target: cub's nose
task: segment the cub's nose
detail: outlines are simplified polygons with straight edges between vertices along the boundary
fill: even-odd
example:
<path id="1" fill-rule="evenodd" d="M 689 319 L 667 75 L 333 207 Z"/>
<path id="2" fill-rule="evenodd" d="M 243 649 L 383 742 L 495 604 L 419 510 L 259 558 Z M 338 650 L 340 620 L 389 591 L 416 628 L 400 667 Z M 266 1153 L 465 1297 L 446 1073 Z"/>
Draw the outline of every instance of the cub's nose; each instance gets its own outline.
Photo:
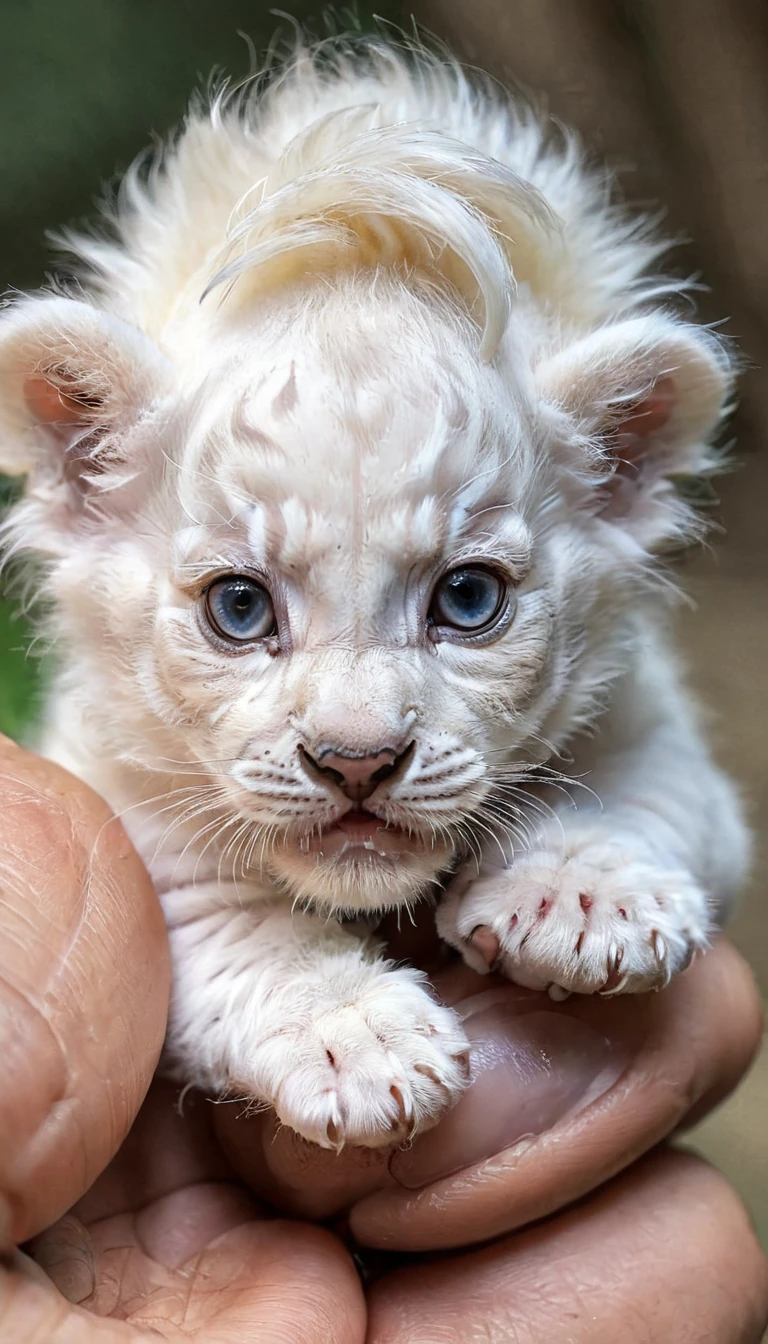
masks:
<path id="1" fill-rule="evenodd" d="M 371 796 L 379 785 L 394 774 L 412 752 L 414 745 L 413 741 L 404 747 L 383 747 L 368 753 L 349 751 L 333 745 L 325 746 L 312 755 L 304 748 L 299 749 L 305 767 L 309 773 L 332 780 L 353 802 L 362 802 Z"/>

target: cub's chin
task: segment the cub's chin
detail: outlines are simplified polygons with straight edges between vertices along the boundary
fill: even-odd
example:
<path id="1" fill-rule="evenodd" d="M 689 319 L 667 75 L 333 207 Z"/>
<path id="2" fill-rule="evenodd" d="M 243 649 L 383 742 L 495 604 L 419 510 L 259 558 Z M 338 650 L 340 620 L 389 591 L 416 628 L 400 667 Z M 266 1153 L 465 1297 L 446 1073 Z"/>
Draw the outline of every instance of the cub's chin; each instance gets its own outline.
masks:
<path id="1" fill-rule="evenodd" d="M 451 865 L 454 855 L 451 845 L 444 840 L 425 839 L 384 823 L 369 815 L 349 813 L 329 829 L 303 840 L 287 840 L 270 851 L 269 866 L 273 877 L 288 889 L 294 897 L 340 914 L 387 910 L 415 900 Z"/>

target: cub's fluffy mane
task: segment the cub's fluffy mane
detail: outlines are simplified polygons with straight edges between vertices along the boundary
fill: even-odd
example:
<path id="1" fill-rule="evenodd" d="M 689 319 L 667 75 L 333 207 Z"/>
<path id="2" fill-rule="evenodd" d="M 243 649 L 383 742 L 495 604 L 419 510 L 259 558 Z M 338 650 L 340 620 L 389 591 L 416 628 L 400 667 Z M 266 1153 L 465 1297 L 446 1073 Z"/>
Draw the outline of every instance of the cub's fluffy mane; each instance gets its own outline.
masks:
<path id="1" fill-rule="evenodd" d="M 198 348 L 219 304 L 246 303 L 292 279 L 346 267 L 391 266 L 435 276 L 466 304 L 483 330 L 483 354 L 490 357 L 500 340 L 515 293 L 558 315 L 557 322 L 584 331 L 686 287 L 648 272 L 665 247 L 650 221 L 629 217 L 611 201 L 610 178 L 587 168 L 577 138 L 559 130 L 486 77 L 471 76 L 445 53 L 368 38 L 301 48 L 267 84 L 256 78 L 235 92 L 224 88 L 194 102 L 177 136 L 129 168 L 116 199 L 102 210 L 112 236 L 67 232 L 58 240 L 72 255 L 80 284 L 105 308 L 135 324 L 165 349 Z M 428 125 L 431 108 L 438 131 Z"/>

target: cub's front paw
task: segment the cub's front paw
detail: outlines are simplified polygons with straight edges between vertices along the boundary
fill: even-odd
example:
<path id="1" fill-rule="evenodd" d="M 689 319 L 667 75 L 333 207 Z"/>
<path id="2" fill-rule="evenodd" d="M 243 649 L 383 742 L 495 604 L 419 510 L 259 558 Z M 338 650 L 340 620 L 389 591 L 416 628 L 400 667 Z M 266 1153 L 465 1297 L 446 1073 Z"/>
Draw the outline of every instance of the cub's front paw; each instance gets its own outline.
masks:
<path id="1" fill-rule="evenodd" d="M 596 842 L 564 854 L 539 850 L 523 855 L 508 868 L 447 893 L 437 914 L 439 936 L 460 951 L 468 965 L 482 972 L 497 968 L 515 982 L 536 989 L 548 989 L 553 998 L 562 997 L 565 992 L 614 994 L 639 992 L 661 986 L 686 967 L 695 951 L 707 946 L 710 924 L 706 896 L 686 872 L 660 869 L 617 844 Z"/>
<path id="2" fill-rule="evenodd" d="M 234 1090 L 252 1091 L 271 1103 L 281 1121 L 315 1144 L 339 1150 L 345 1145 L 371 1147 L 394 1145 L 433 1125 L 458 1098 L 468 1079 L 468 1043 L 456 1014 L 432 1000 L 419 973 L 408 969 L 381 970 L 368 967 L 351 975 L 348 983 L 319 984 L 308 996 L 306 986 L 297 987 L 297 1012 L 257 1046 L 244 1077 L 232 1085 Z"/>

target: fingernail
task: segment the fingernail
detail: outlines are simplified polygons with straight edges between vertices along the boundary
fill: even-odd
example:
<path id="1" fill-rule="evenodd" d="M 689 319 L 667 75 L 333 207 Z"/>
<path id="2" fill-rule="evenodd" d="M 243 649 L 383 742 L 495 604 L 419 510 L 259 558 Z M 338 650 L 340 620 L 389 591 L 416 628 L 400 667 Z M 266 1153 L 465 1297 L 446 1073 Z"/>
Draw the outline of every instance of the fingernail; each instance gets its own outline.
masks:
<path id="1" fill-rule="evenodd" d="M 469 942 L 473 950 L 480 956 L 481 960 L 488 969 L 492 968 L 498 960 L 500 952 L 500 941 L 496 934 L 487 926 L 479 925 L 470 934 Z"/>
<path id="2" fill-rule="evenodd" d="M 577 1112 L 608 1090 L 624 1071 L 628 1051 L 576 1017 L 547 1010 L 530 1011 L 530 1003 L 500 989 L 479 995 L 475 1008 L 471 999 L 457 1006 L 471 1044 L 471 1086 L 440 1124 L 405 1150 L 395 1152 L 390 1164 L 391 1175 L 405 1188 L 418 1189 L 501 1152 L 523 1138 L 538 1136 Z"/>

